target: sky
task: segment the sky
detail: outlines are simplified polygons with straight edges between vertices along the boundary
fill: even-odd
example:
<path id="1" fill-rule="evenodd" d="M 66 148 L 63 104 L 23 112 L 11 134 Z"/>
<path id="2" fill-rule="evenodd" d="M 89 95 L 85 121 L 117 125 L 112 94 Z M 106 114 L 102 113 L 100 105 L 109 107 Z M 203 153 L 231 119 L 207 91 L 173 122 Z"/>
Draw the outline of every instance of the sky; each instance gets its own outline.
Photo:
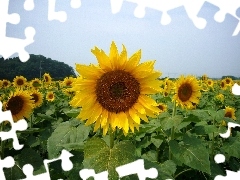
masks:
<path id="1" fill-rule="evenodd" d="M 240 77 L 240 33 L 236 36 L 231 36 L 238 23 L 237 19 L 229 14 L 222 23 L 216 22 L 213 17 L 219 8 L 209 3 L 205 3 L 199 12 L 198 16 L 207 20 L 207 26 L 203 29 L 198 29 L 193 23 L 185 11 L 184 7 L 179 7 L 168 12 L 171 18 L 171 23 L 167 25 L 160 24 L 162 12 L 150 8 L 146 8 L 146 15 L 142 18 L 138 18 L 134 16 L 134 11 L 137 6 L 135 3 L 124 1 L 122 6 L 119 12 L 113 15 L 110 0 L 82 0 L 80 8 L 75 9 L 70 6 L 70 0 L 65 1 L 59 0 L 56 1 L 56 11 L 65 11 L 67 14 L 67 21 L 61 22 L 56 20 L 48 21 L 48 0 L 42 0 L 40 1 L 34 0 L 35 8 L 31 11 L 27 11 L 23 9 L 24 0 L 10 0 L 8 13 L 18 13 L 21 18 L 20 23 L 16 25 L 7 23 L 6 36 L 25 39 L 24 29 L 29 26 L 35 27 L 36 32 L 34 42 L 25 48 L 29 54 L 43 55 L 43 56 L 66 63 L 74 68 L 76 63 L 83 64 L 97 64 L 97 60 L 90 50 L 96 46 L 104 50 L 108 55 L 111 42 L 114 41 L 121 52 L 123 43 L 127 49 L 129 58 L 135 52 L 141 49 L 142 53 L 141 62 L 149 60 L 156 60 L 155 69 L 163 73 L 162 77 L 178 77 L 181 75 L 194 75 L 199 76 L 206 74 L 210 77 L 215 78 L 230 75 Z M 237 13 L 240 18 L 240 9 Z"/>

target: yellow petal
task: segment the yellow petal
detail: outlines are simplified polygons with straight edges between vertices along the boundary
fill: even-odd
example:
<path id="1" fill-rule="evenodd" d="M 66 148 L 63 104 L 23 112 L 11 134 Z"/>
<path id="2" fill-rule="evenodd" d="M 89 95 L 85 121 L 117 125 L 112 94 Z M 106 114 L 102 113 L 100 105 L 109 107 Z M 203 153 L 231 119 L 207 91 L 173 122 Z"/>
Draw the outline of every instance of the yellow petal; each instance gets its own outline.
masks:
<path id="1" fill-rule="evenodd" d="M 141 50 L 138 51 L 132 55 L 126 63 L 125 70 L 129 72 L 132 72 L 137 66 L 141 58 Z"/>
<path id="2" fill-rule="evenodd" d="M 124 45 L 122 45 L 123 47 L 123 49 L 120 55 L 119 56 L 118 62 L 119 68 L 119 69 L 123 70 L 125 67 L 125 65 L 127 61 L 127 53 L 126 49 Z"/>
<path id="3" fill-rule="evenodd" d="M 109 114 L 107 110 L 103 109 L 101 117 L 101 127 L 104 127 L 106 125 L 109 118 L 108 114 Z"/>
<path id="4" fill-rule="evenodd" d="M 89 66 L 78 64 L 76 64 L 76 69 L 79 74 L 88 79 L 96 79 L 100 78 L 102 74 L 100 69 L 94 66 Z"/>
<path id="5" fill-rule="evenodd" d="M 136 102 L 133 107 L 135 109 L 139 112 L 139 113 L 144 114 L 146 113 L 145 109 L 140 103 Z"/>
<path id="6" fill-rule="evenodd" d="M 134 108 L 130 108 L 132 109 L 129 109 L 128 113 L 129 111 L 129 114 L 135 123 L 140 124 L 140 119 L 138 115 L 137 116 L 137 112 Z"/>
<path id="7" fill-rule="evenodd" d="M 108 71 L 110 71 L 112 68 L 112 66 L 108 56 L 107 56 L 103 50 L 99 50 L 96 46 L 94 50 L 93 48 L 91 51 L 96 57 L 98 61 L 100 67 L 105 70 Z"/>
<path id="8" fill-rule="evenodd" d="M 111 63 L 112 67 L 112 69 L 118 69 L 118 62 L 119 64 L 118 59 L 118 50 L 116 46 L 115 42 L 112 42 L 110 49 L 109 59 Z"/>
<path id="9" fill-rule="evenodd" d="M 118 123 L 120 128 L 123 128 L 124 132 L 127 133 L 128 133 L 129 127 L 127 115 L 123 112 L 119 112 L 121 113 L 118 113 L 118 117 L 119 123 Z"/>

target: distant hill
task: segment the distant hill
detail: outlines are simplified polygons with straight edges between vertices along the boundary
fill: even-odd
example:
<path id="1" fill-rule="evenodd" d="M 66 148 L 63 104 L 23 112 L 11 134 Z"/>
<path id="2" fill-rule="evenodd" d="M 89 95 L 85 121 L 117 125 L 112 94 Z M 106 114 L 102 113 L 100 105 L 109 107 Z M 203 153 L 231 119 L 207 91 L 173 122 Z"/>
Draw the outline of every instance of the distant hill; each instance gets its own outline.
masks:
<path id="1" fill-rule="evenodd" d="M 31 80 L 35 78 L 39 78 L 43 76 L 44 73 L 49 73 L 53 80 L 61 80 L 68 76 L 71 76 L 76 77 L 76 75 L 73 68 L 70 66 L 62 62 L 60 62 L 56 60 L 52 60 L 51 58 L 47 58 L 41 55 L 36 55 L 32 54 L 31 53 L 30 58 L 27 62 L 21 62 L 19 58 L 19 57 L 10 58 L 5 60 L 2 58 L 0 58 L 0 80 L 5 79 L 12 81 L 16 76 L 20 76 L 21 75 L 28 79 L 26 80 Z"/>

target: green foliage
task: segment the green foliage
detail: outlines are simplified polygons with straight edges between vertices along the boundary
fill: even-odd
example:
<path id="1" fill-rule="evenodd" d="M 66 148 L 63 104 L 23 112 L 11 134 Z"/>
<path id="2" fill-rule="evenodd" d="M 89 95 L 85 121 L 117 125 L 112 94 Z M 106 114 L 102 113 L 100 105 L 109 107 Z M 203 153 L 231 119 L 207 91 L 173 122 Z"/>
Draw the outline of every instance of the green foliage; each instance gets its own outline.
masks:
<path id="1" fill-rule="evenodd" d="M 49 73 L 51 77 L 55 80 L 61 80 L 65 78 L 66 77 L 71 76 L 75 77 L 76 76 L 74 71 L 72 67 L 62 62 L 57 61 L 50 58 L 47 58 L 41 55 L 36 55 L 30 54 L 30 58 L 27 62 L 23 63 L 20 61 L 19 57 L 10 58 L 6 60 L 2 58 L 0 58 L 0 79 L 6 79 L 12 81 L 16 76 L 20 76 L 20 75 L 24 76 L 27 80 L 31 80 L 35 78 L 41 78 L 44 73 Z"/>
<path id="2" fill-rule="evenodd" d="M 90 138 L 86 143 L 84 149 L 84 160 L 83 162 L 84 168 L 93 169 L 94 169 L 96 173 L 97 173 L 108 170 L 108 179 L 113 180 L 117 179 L 118 175 L 116 171 L 115 172 L 116 167 L 132 162 L 136 159 L 135 156 L 134 151 L 135 153 L 135 148 L 131 143 L 127 141 L 123 141 L 119 143 L 115 144 L 113 148 L 111 148 L 107 145 L 105 141 L 99 138 Z"/>

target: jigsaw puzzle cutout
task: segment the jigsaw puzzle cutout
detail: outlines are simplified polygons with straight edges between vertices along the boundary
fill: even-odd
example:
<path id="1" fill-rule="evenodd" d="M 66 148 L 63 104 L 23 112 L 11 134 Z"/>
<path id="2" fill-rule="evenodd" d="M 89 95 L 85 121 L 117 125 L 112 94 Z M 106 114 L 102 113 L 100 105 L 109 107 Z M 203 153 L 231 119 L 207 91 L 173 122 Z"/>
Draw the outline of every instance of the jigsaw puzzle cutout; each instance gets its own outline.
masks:
<path id="1" fill-rule="evenodd" d="M 19 150 L 23 148 L 24 145 L 20 145 L 17 136 L 16 131 L 23 131 L 27 129 L 28 125 L 26 121 L 27 120 L 22 119 L 16 122 L 13 121 L 12 115 L 10 110 L 3 112 L 2 109 L 2 104 L 0 101 L 0 123 L 4 123 L 2 122 L 7 121 L 11 124 L 11 130 L 10 130 L 7 132 L 0 132 L 0 137 L 2 141 L 6 140 L 7 139 L 13 139 L 13 147 L 15 150 Z"/>
<path id="2" fill-rule="evenodd" d="M 9 168 L 13 167 L 15 163 L 13 158 L 10 156 L 7 157 L 2 160 L 0 158 L 0 178 L 1 180 L 5 180 L 5 176 L 3 170 L 3 168 Z"/>
<path id="3" fill-rule="evenodd" d="M 170 23 L 171 22 L 171 18 L 167 12 L 176 8 L 181 7 L 183 6 L 188 16 L 192 21 L 195 26 L 200 29 L 204 29 L 206 27 L 207 23 L 206 19 L 197 16 L 203 6 L 204 3 L 207 2 L 215 6 L 219 7 L 220 10 L 216 13 L 214 17 L 215 21 L 219 22 L 223 22 L 225 19 L 225 15 L 229 14 L 236 18 L 239 22 L 232 35 L 233 36 L 235 36 L 239 34 L 240 30 L 240 18 L 236 13 L 237 11 L 240 7 L 240 1 L 238 0 L 227 0 L 229 1 L 223 0 L 199 0 L 195 1 L 189 0 L 149 0 L 148 1 L 142 0 L 125 0 L 126 1 L 131 3 L 135 3 L 137 6 L 134 12 L 134 15 L 139 18 L 143 18 L 145 15 L 145 9 L 148 8 L 162 12 L 161 23 L 162 25 L 166 25 Z M 110 0 L 112 12 L 113 14 L 117 13 L 121 10 L 122 6 L 124 0 L 115 0 Z"/>
<path id="4" fill-rule="evenodd" d="M 14 24 L 18 24 L 20 21 L 20 17 L 18 13 L 8 14 L 8 12 L 9 0 L 4 0 L 0 1 L 0 50 L 0 55 L 2 55 L 4 59 L 8 58 L 12 55 L 16 53 L 18 53 L 19 57 L 22 62 L 24 62 L 28 60 L 30 56 L 29 55 L 25 50 L 25 47 L 34 42 L 35 30 L 33 27 L 26 27 L 25 30 L 25 35 L 26 39 L 21 39 L 9 37 L 6 37 L 6 24 L 9 23 Z"/>
<path id="5" fill-rule="evenodd" d="M 156 168 L 151 168 L 146 170 L 144 167 L 144 160 L 142 159 L 140 159 L 130 163 L 117 167 L 116 170 L 120 178 L 131 175 L 136 174 L 138 175 L 139 180 L 144 180 L 147 178 L 155 179 L 158 175 L 158 172 Z M 80 177 L 84 180 L 86 180 L 91 177 L 94 177 L 95 180 L 108 180 L 108 171 L 104 171 L 100 173 L 96 174 L 94 170 L 92 169 L 84 169 L 79 172 Z"/>
<path id="6" fill-rule="evenodd" d="M 240 177 L 240 168 L 237 172 L 226 170 L 226 176 L 218 175 L 213 179 L 216 180 L 238 180 Z M 235 123 L 229 122 L 228 123 L 228 128 L 226 133 L 220 133 L 219 135 L 223 138 L 228 138 L 230 136 L 231 132 L 231 128 L 240 127 L 240 125 Z M 225 156 L 222 154 L 219 154 L 215 155 L 214 159 L 217 164 L 226 162 L 225 161 Z M 232 87 L 232 93 L 235 95 L 240 95 L 240 87 L 236 82 Z"/>
<path id="7" fill-rule="evenodd" d="M 61 22 L 65 22 L 67 19 L 67 13 L 64 11 L 60 11 L 56 12 L 55 10 L 56 0 L 48 0 L 48 20 L 50 21 L 55 20 L 59 20 Z M 72 8 L 79 8 L 81 5 L 81 0 L 71 0 L 70 4 Z"/>
<path id="8" fill-rule="evenodd" d="M 56 161 L 60 160 L 62 161 L 61 166 L 64 171 L 68 171 L 72 169 L 73 168 L 73 164 L 71 160 L 70 159 L 73 155 L 69 152 L 65 150 L 62 150 L 61 155 L 57 158 L 50 160 L 46 159 L 43 161 L 46 172 L 41 174 L 35 175 L 33 175 L 33 166 L 30 164 L 25 164 L 22 169 L 24 174 L 26 175 L 26 178 L 21 180 L 50 180 L 50 174 L 48 164 L 49 164 Z"/>

